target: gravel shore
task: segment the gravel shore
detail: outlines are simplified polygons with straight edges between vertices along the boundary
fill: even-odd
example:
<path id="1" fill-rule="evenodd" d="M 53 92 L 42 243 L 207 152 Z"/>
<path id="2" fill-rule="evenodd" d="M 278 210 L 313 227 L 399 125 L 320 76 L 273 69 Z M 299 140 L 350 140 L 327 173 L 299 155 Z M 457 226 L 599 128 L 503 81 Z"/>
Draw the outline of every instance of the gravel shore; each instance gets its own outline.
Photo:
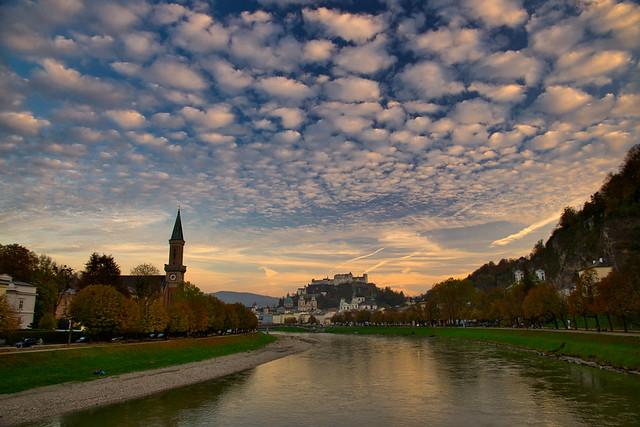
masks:
<path id="1" fill-rule="evenodd" d="M 8 426 L 32 422 L 87 408 L 106 405 L 147 396 L 159 392 L 217 378 L 255 367 L 261 364 L 296 353 L 307 350 L 311 345 L 311 340 L 279 335 L 277 341 L 259 350 L 219 357 L 203 361 L 152 370 L 137 372 L 84 382 L 62 384 L 38 388 L 14 394 L 0 396 L 0 426 Z"/>

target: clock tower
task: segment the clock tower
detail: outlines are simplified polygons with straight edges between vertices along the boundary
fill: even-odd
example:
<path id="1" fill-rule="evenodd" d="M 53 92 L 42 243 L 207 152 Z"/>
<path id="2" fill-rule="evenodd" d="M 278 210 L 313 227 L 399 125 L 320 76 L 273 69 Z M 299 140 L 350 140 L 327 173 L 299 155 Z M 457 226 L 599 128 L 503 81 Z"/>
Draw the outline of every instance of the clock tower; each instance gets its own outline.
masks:
<path id="1" fill-rule="evenodd" d="M 183 251 L 185 243 L 183 235 L 180 213 L 179 208 L 170 240 L 169 241 L 169 262 L 164 267 L 166 274 L 165 282 L 164 299 L 165 304 L 167 305 L 171 302 L 172 296 L 179 284 L 184 283 L 184 275 L 186 271 L 186 266 L 183 265 Z"/>

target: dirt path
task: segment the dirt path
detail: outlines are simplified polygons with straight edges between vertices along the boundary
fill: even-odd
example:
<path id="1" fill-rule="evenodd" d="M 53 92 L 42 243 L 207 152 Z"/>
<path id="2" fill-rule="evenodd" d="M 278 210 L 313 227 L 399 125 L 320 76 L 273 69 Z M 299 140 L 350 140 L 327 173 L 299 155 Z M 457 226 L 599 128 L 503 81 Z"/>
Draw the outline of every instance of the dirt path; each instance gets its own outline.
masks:
<path id="1" fill-rule="evenodd" d="M 252 368 L 264 363 L 296 353 L 307 350 L 312 344 L 311 340 L 288 336 L 279 336 L 278 341 L 256 351 L 229 355 L 198 362 L 152 370 L 130 373 L 86 382 L 68 383 L 38 388 L 9 395 L 0 395 L 0 426 L 6 426 L 32 422 L 87 408 L 106 405 L 147 396 L 159 392 L 217 378 Z"/>

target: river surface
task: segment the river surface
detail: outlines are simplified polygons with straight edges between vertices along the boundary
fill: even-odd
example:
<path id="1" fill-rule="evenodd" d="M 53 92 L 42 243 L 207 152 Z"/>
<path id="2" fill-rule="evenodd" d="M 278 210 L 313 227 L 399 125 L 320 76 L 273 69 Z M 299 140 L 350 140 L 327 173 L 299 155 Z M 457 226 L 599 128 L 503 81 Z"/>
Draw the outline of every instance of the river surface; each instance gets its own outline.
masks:
<path id="1" fill-rule="evenodd" d="M 319 426 L 517 426 L 521 425 L 550 426 L 625 426 L 640 425 L 640 377 L 605 371 L 572 364 L 498 346 L 451 339 L 427 338 L 343 336 L 318 334 L 312 337 L 321 341 L 309 351 L 277 360 L 225 378 L 165 392 L 146 398 L 72 414 L 37 425 L 44 426 Z"/>

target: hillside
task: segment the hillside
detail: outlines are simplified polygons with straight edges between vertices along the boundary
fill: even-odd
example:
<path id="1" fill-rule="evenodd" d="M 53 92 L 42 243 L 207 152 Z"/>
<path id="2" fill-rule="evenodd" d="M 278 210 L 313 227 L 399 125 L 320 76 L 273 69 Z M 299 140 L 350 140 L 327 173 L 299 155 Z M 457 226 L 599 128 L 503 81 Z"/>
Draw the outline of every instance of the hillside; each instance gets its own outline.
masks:
<path id="1" fill-rule="evenodd" d="M 513 282 L 513 271 L 519 268 L 529 275 L 539 268 L 545 270 L 548 281 L 560 289 L 571 286 L 577 271 L 591 264 L 592 260 L 602 258 L 616 269 L 623 269 L 640 264 L 640 145 L 636 145 L 629 150 L 623 164 L 617 173 L 609 175 L 599 191 L 593 194 L 580 210 L 569 208 L 565 209 L 556 228 L 546 243 L 538 242 L 529 256 L 516 259 L 504 259 L 497 263 L 489 262 L 472 273 L 468 277 L 477 288 L 488 289 L 496 287 L 504 288 Z"/>
<path id="2" fill-rule="evenodd" d="M 227 304 L 240 303 L 250 308 L 254 303 L 261 307 L 269 306 L 270 307 L 278 304 L 278 298 L 268 296 L 245 292 L 223 291 L 219 291 L 211 294 Z"/>

